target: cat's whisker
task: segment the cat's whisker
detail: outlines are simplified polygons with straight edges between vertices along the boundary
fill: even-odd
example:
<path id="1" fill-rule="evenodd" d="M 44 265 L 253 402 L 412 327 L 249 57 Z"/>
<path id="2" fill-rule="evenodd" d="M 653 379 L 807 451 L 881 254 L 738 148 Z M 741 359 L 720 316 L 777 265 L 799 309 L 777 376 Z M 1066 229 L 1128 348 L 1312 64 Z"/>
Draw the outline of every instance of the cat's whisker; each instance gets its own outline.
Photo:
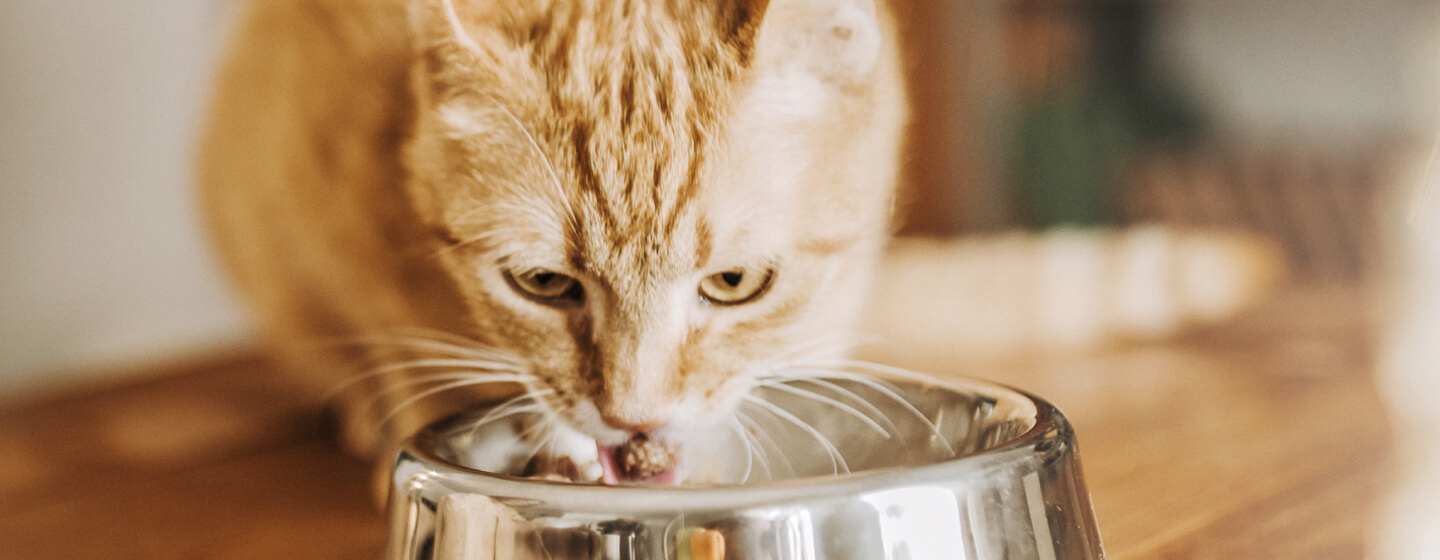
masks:
<path id="1" fill-rule="evenodd" d="M 477 432 L 482 428 L 492 423 L 497 422 L 515 416 L 529 414 L 538 414 L 543 413 L 545 408 L 543 404 L 533 403 L 517 406 L 515 406 L 503 409 L 499 408 L 493 410 L 480 419 L 473 423 L 470 427 L 472 433 Z"/>
<path id="2" fill-rule="evenodd" d="M 377 354 L 399 354 L 416 353 L 419 357 L 399 361 L 385 360 L 383 356 L 374 356 L 382 362 L 366 372 L 354 375 L 336 385 L 325 396 L 326 401 L 333 401 L 356 385 L 378 378 L 391 377 L 395 372 L 411 369 L 422 369 L 436 367 L 449 367 L 473 370 L 477 373 L 523 375 L 523 364 L 517 359 L 505 353 L 482 346 L 477 342 L 452 333 L 413 327 L 396 328 L 392 333 L 379 334 L 375 333 L 353 337 L 343 344 L 362 346 Z"/>
<path id="3" fill-rule="evenodd" d="M 541 422 L 534 422 L 526 426 L 523 430 L 518 433 L 516 437 L 522 441 L 526 440 L 538 431 L 543 430 Z"/>
<path id="4" fill-rule="evenodd" d="M 398 350 L 420 350 L 444 356 L 466 357 L 504 362 L 519 363 L 514 358 L 469 339 L 448 333 L 415 328 L 404 328 L 392 333 L 381 334 L 377 333 L 359 335 L 336 340 L 330 345 L 339 346 L 357 346 L 368 349 L 379 350 L 385 348 L 394 348 Z"/>
<path id="5" fill-rule="evenodd" d="M 887 376 L 932 385 L 944 385 L 945 381 L 935 376 L 883 364 L 853 359 L 839 358 L 809 362 L 803 365 L 823 368 L 830 367 L 836 367 L 856 370 L 862 372 Z"/>
<path id="6" fill-rule="evenodd" d="M 495 213 L 513 216 L 518 218 L 523 217 L 525 221 L 541 223 L 555 220 L 554 215 L 532 205 L 521 203 L 496 202 L 489 206 L 488 211 Z M 512 233 L 511 231 L 505 230 L 497 230 L 503 233 Z"/>
<path id="7" fill-rule="evenodd" d="M 555 392 L 546 388 L 545 390 L 532 390 L 507 400 L 493 408 L 471 425 L 469 434 L 473 435 L 486 425 L 515 415 L 533 413 L 538 414 L 546 412 L 548 408 L 540 398 Z"/>
<path id="8" fill-rule="evenodd" d="M 343 393 L 352 386 L 379 377 L 393 377 L 395 373 L 410 368 L 404 367 L 389 367 L 382 370 L 371 371 L 353 376 L 346 380 L 339 383 L 327 394 L 328 398 L 333 398 Z M 516 369 L 461 368 L 449 370 L 468 373 L 475 375 L 502 375 L 524 377 L 534 380 L 534 376 L 523 373 Z M 443 371 L 425 373 L 409 376 L 413 378 L 422 378 L 434 375 L 448 373 Z"/>
<path id="9" fill-rule="evenodd" d="M 807 365 L 792 366 L 783 370 L 777 370 L 775 377 L 783 379 L 798 380 L 803 379 L 807 380 L 814 379 L 854 382 L 884 395 L 892 399 L 899 399 L 905 403 L 909 402 L 899 395 L 900 388 L 886 378 L 880 377 L 865 373 L 839 370 Z"/>
<path id="10" fill-rule="evenodd" d="M 771 377 L 761 381 L 761 384 L 772 383 L 807 383 L 816 385 L 832 391 L 841 396 L 847 398 L 866 410 L 871 417 L 884 421 L 887 426 L 887 430 L 900 431 L 898 426 L 891 420 L 888 414 L 881 410 L 874 404 L 857 393 L 823 377 L 804 375 L 806 376 L 779 376 Z"/>
<path id="11" fill-rule="evenodd" d="M 889 400 L 901 406 L 909 414 L 925 425 L 952 456 L 955 452 L 933 421 L 910 402 L 897 392 L 895 388 L 884 379 L 862 373 L 824 369 L 816 367 L 795 367 L 777 375 L 781 377 L 792 374 L 794 378 L 827 378 L 850 381 L 863 385 L 875 391 Z"/>
<path id="12" fill-rule="evenodd" d="M 477 378 L 479 379 L 468 379 L 444 384 L 418 393 L 394 405 L 388 413 L 382 416 L 378 424 L 383 426 L 387 424 L 396 416 L 415 403 L 439 393 L 456 389 L 496 383 L 521 383 L 525 382 L 514 379 Z"/>
<path id="13" fill-rule="evenodd" d="M 392 333 L 406 336 L 412 338 L 445 342 L 456 346 L 468 348 L 479 351 L 499 352 L 472 338 L 446 330 L 410 325 L 391 329 Z"/>
<path id="14" fill-rule="evenodd" d="M 744 433 L 747 440 L 755 451 L 756 457 L 768 480 L 775 480 L 775 475 L 770 463 L 768 450 L 766 450 L 760 440 L 758 435 L 750 433 L 748 430 L 744 430 L 744 426 L 740 425 Z M 792 471 L 794 467 L 790 467 Z"/>
<path id="15" fill-rule="evenodd" d="M 834 444 L 818 430 L 794 414 L 775 404 L 753 395 L 744 395 L 744 400 L 755 405 L 804 431 L 816 440 L 828 452 L 835 474 L 849 474 L 849 468 L 843 456 Z"/>
<path id="16" fill-rule="evenodd" d="M 492 230 L 473 236 L 458 240 L 454 243 L 441 248 L 431 254 L 431 258 L 437 258 L 471 245 L 482 242 L 509 232 L 502 229 Z M 464 217 L 479 211 L 487 211 L 491 209 L 485 208 L 475 211 L 467 212 Z"/>
<path id="17" fill-rule="evenodd" d="M 742 484 L 748 482 L 751 476 L 757 452 L 755 448 L 752 446 L 751 439 L 737 419 L 732 416 L 728 424 L 735 430 L 736 435 L 740 438 L 741 442 L 745 447 L 746 455 L 746 468 L 741 480 Z"/>
<path id="18" fill-rule="evenodd" d="M 787 381 L 767 381 L 759 383 L 758 387 L 764 387 L 788 393 L 798 397 L 823 403 L 834 407 L 844 413 L 864 423 L 883 437 L 887 439 L 891 437 L 890 432 L 869 416 L 863 413 L 854 407 L 828 396 L 789 385 Z"/>
<path id="19" fill-rule="evenodd" d="M 847 333 L 833 333 L 833 334 L 817 337 L 798 344 L 783 352 L 772 357 L 767 361 L 777 365 L 783 365 L 795 361 L 804 361 L 808 358 L 818 354 L 826 355 L 848 351 L 860 345 L 855 339 L 854 335 Z"/>
<path id="20" fill-rule="evenodd" d="M 500 111 L 504 113 L 515 126 L 523 133 L 536 156 L 540 158 L 548 173 L 556 195 L 562 199 L 566 198 L 567 194 L 550 158 L 542 148 L 536 138 L 518 117 L 507 106 L 491 95 L 485 95 Z"/>
<path id="21" fill-rule="evenodd" d="M 546 435 L 545 446 L 551 456 L 563 456 L 556 447 L 560 440 L 560 431 L 562 428 L 562 422 L 554 410 L 547 406 L 540 411 L 540 417 L 536 421 L 544 424 L 547 430 Z"/>
<path id="22" fill-rule="evenodd" d="M 532 451 L 532 456 L 540 451 L 544 443 L 546 438 L 554 435 L 554 430 L 549 427 L 551 419 L 543 415 L 516 436 L 522 441 L 528 438 L 533 434 L 539 432 L 541 435 L 539 444 Z"/>
<path id="23" fill-rule="evenodd" d="M 543 453 L 552 442 L 553 435 L 553 430 L 549 430 L 541 427 L 541 424 L 538 422 L 531 425 L 525 430 L 517 436 L 522 442 L 533 433 L 538 433 L 538 436 L 534 438 L 535 442 L 529 449 L 527 453 L 530 461 Z M 553 456 L 553 445 L 550 450 Z"/>
<path id="24" fill-rule="evenodd" d="M 386 382 L 379 389 L 366 392 L 370 404 L 364 405 L 369 407 L 389 394 L 415 386 L 443 381 L 456 381 L 463 379 L 482 380 L 495 383 L 514 383 L 524 386 L 538 379 L 526 374 L 506 372 L 496 372 L 481 370 L 450 370 L 414 375 L 399 380 Z M 365 373 L 341 383 L 326 394 L 326 402 L 334 401 L 359 382 L 393 372 Z"/>
<path id="25" fill-rule="evenodd" d="M 900 388 L 891 381 L 885 378 L 866 373 L 832 369 L 817 366 L 803 365 L 798 365 L 777 371 L 776 377 L 787 379 L 820 379 L 840 381 L 852 381 L 879 392 L 898 395 Z"/>
<path id="26" fill-rule="evenodd" d="M 405 370 L 436 368 L 467 368 L 479 371 L 506 372 L 519 373 L 519 367 L 506 363 L 472 360 L 433 358 L 431 359 L 421 359 L 394 363 L 373 369 L 368 373 L 376 375 Z"/>
<path id="27" fill-rule="evenodd" d="M 529 432 L 538 428 L 548 430 L 546 434 L 552 436 L 556 434 L 553 426 L 561 424 L 554 410 L 543 398 L 557 393 L 554 389 L 531 389 L 526 395 L 533 400 L 538 413 L 534 423 L 518 436 L 522 438 L 527 436 Z"/>
<path id="28" fill-rule="evenodd" d="M 753 435 L 757 447 L 764 450 L 761 459 L 767 473 L 773 481 L 774 477 L 768 457 L 771 449 L 775 450 L 780 460 L 785 463 L 785 467 L 791 477 L 795 476 L 795 469 L 782 448 L 759 423 L 738 408 L 733 410 L 735 418 L 742 424 L 747 427 L 749 432 Z M 768 449 L 764 446 L 767 441 L 769 445 Z"/>
<path id="29" fill-rule="evenodd" d="M 388 383 L 380 390 L 372 394 L 377 398 L 391 393 L 424 385 L 450 381 L 471 380 L 478 380 L 482 379 L 496 383 L 509 382 L 523 385 L 529 379 L 522 379 L 518 377 L 512 377 L 501 374 L 495 375 L 483 373 L 465 372 L 441 372 L 419 376 L 415 376 L 399 381 Z"/>
<path id="30" fill-rule="evenodd" d="M 553 415 L 545 415 L 545 421 L 549 423 L 550 428 L 548 433 L 547 444 L 548 451 L 552 456 L 556 456 L 560 455 L 556 447 L 560 440 L 560 435 L 558 427 L 555 423 L 555 419 Z"/>

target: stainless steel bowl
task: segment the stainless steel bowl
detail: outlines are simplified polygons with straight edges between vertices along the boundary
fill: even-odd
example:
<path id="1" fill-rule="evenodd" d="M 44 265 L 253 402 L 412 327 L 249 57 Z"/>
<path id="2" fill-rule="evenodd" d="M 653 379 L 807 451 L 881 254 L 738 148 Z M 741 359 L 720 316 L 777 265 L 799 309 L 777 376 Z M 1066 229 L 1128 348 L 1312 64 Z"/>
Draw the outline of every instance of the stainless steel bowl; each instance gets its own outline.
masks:
<path id="1" fill-rule="evenodd" d="M 1104 556 L 1079 464 L 1073 431 L 1063 415 L 1049 403 L 1021 392 L 980 381 L 948 380 L 942 383 L 849 380 L 827 382 L 802 390 L 767 388 L 756 393 L 769 404 L 734 431 L 738 442 L 752 442 L 728 453 L 687 454 L 686 463 L 708 465 L 732 482 L 677 486 L 609 486 L 539 481 L 477 469 L 474 448 L 488 444 L 472 427 L 484 410 L 436 424 L 413 438 L 399 455 L 393 471 L 389 560 L 516 559 L 694 560 L 989 559 L 1098 559 Z"/>

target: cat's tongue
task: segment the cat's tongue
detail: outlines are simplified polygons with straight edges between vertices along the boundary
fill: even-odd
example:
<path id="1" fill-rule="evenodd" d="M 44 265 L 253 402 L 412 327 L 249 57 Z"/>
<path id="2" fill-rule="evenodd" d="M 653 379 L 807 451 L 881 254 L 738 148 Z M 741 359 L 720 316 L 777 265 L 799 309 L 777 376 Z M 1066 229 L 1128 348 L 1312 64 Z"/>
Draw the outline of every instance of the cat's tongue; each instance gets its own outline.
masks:
<path id="1" fill-rule="evenodd" d="M 679 446 L 663 446 L 653 443 L 647 444 L 657 451 L 662 450 L 670 455 L 669 466 L 655 465 L 639 465 L 627 464 L 633 461 L 637 451 L 633 446 L 646 444 L 643 439 L 638 439 L 619 446 L 609 446 L 597 445 L 599 462 L 602 468 L 602 482 L 607 485 L 617 485 L 639 483 L 677 485 L 683 480 L 683 463 Z"/>

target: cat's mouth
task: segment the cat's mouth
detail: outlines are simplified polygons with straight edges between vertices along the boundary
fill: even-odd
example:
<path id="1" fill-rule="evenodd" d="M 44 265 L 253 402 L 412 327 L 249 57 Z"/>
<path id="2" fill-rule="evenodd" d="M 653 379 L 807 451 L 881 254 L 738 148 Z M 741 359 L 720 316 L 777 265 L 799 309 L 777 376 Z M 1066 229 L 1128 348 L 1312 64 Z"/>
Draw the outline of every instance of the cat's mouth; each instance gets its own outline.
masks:
<path id="1" fill-rule="evenodd" d="M 633 436 L 629 441 L 617 446 L 608 446 L 597 444 L 598 461 L 602 469 L 602 484 L 617 485 L 638 483 L 678 485 L 683 479 L 683 456 L 681 446 L 651 438 L 644 433 Z"/>

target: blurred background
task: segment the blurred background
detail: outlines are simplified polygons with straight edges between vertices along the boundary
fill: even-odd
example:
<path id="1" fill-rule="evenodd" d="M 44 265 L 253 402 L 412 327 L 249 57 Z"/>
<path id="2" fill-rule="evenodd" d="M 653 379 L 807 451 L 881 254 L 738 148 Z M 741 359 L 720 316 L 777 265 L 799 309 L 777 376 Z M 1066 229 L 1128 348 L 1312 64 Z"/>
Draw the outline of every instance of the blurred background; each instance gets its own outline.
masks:
<path id="1" fill-rule="evenodd" d="M 0 3 L 0 151 L 0 369 L 0 398 L 68 387 L 129 372 L 126 366 L 203 352 L 236 342 L 246 331 L 244 320 L 217 273 L 199 225 L 192 182 L 196 138 L 229 2 L 218 0 L 145 0 L 118 2 L 75 0 L 8 0 Z"/>
<path id="2" fill-rule="evenodd" d="M 908 164 L 904 234 L 949 235 L 1068 224 L 1105 225 L 1152 221 L 1249 227 L 1283 240 L 1298 277 L 1319 280 L 1357 279 L 1373 267 L 1369 211 L 1396 158 L 1410 154 L 1440 127 L 1440 6 L 1432 1 L 1289 0 L 1118 2 L 1048 0 L 909 0 L 899 3 L 911 65 L 915 120 Z M 125 365 L 197 354 L 246 340 L 248 327 L 215 269 L 193 207 L 194 142 L 230 6 L 225 0 L 144 0 L 99 3 L 79 0 L 6 0 L 0 8 L 0 263 L 0 399 L 83 383 L 93 377 L 124 375 Z"/>
<path id="3" fill-rule="evenodd" d="M 1272 231 L 1284 217 L 1255 206 L 1288 205 L 1286 189 L 1327 197 L 1365 196 L 1378 165 L 1410 142 L 1433 133 L 1440 110 L 1440 39 L 1435 2 L 1321 0 L 1317 2 L 1273 0 L 1214 2 L 1088 2 L 1053 0 L 951 2 L 905 2 L 915 12 L 946 14 L 950 21 L 916 26 L 908 39 L 921 54 L 914 62 L 918 122 L 911 170 L 915 191 L 908 222 L 911 232 L 965 233 L 1019 226 L 1087 225 L 1159 220 L 1198 223 L 1248 222 Z"/>

